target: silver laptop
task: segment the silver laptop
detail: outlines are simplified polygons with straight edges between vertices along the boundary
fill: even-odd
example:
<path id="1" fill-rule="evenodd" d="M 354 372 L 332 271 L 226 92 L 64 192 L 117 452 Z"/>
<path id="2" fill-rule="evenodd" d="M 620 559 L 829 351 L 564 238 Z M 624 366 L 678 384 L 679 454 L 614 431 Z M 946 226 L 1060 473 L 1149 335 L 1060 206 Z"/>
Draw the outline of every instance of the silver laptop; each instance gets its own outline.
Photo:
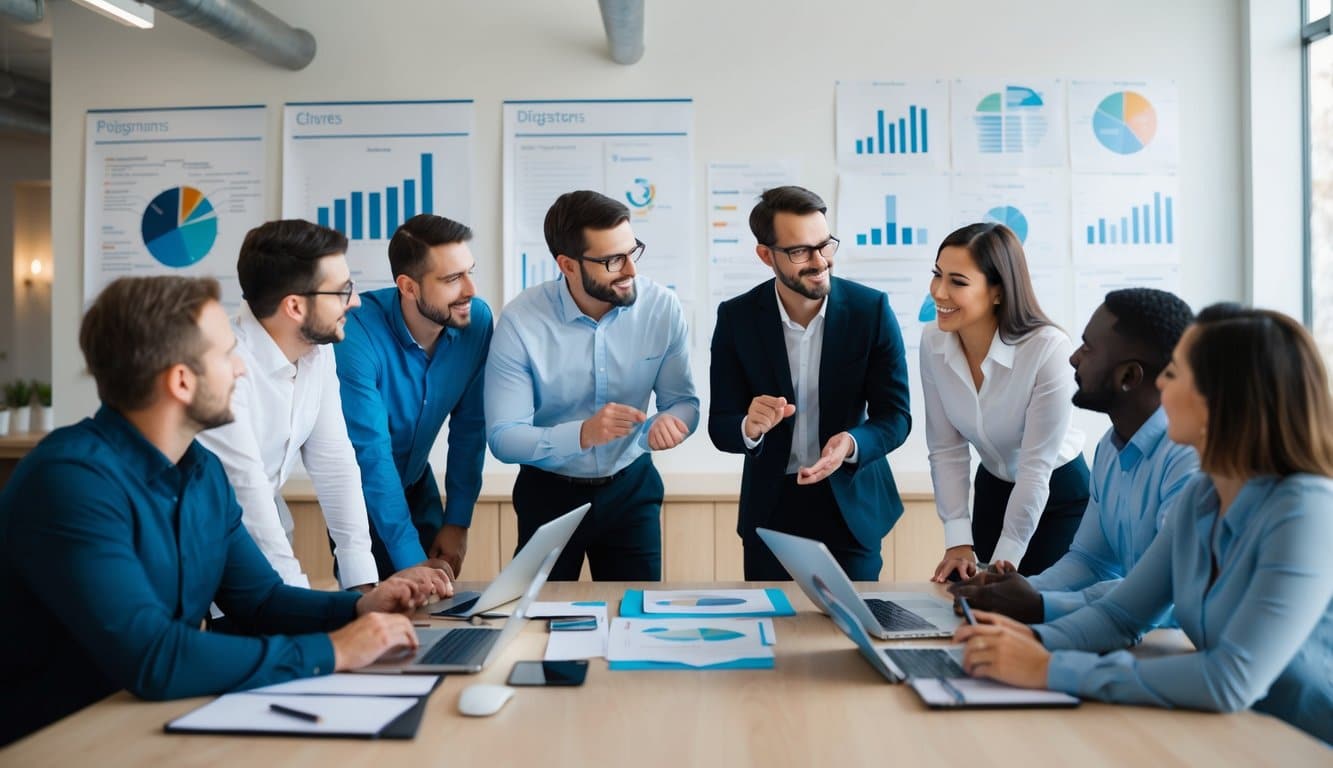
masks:
<path id="1" fill-rule="evenodd" d="M 558 548 L 549 552 L 538 566 L 537 572 L 502 628 L 463 626 L 445 629 L 426 629 L 417 631 L 420 644 L 415 653 L 399 658 L 383 658 L 359 671 L 384 674 L 403 673 L 442 673 L 455 672 L 478 673 L 498 657 L 526 623 L 529 608 L 544 584 L 561 552 Z"/>
<path id="2" fill-rule="evenodd" d="M 864 658 L 887 680 L 893 684 L 916 678 L 937 678 L 954 679 L 966 676 L 962 666 L 962 646 L 943 648 L 876 648 L 861 622 L 854 617 L 850 609 L 834 596 L 819 576 L 814 576 L 812 581 L 833 622 L 857 647 Z"/>
<path id="3" fill-rule="evenodd" d="M 590 508 L 590 504 L 584 504 L 538 528 L 514 558 L 482 592 L 469 591 L 457 592 L 452 597 L 430 605 L 431 615 L 464 618 L 487 611 L 518 598 L 530 584 L 547 554 L 553 551 L 559 555 Z"/>
<path id="4" fill-rule="evenodd" d="M 950 637 L 963 620 L 953 613 L 951 602 L 931 595 L 913 592 L 895 592 L 858 594 L 850 580 L 825 545 L 821 542 L 759 527 L 756 532 L 812 602 L 827 614 L 831 612 L 814 585 L 813 579 L 817 576 L 826 584 L 830 593 L 837 597 L 868 633 L 879 639 L 908 639 Z"/>

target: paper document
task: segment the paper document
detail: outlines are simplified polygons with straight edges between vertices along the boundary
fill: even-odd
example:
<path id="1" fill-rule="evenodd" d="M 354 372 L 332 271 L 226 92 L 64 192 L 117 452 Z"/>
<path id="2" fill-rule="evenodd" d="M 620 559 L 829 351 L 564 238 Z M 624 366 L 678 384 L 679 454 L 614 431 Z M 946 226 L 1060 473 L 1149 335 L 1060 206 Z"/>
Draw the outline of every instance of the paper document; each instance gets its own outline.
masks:
<path id="1" fill-rule="evenodd" d="M 763 589 L 732 590 L 706 589 L 702 590 L 645 590 L 643 594 L 643 613 L 648 614 L 728 614 L 732 615 L 745 613 L 766 614 L 775 612 L 775 606 Z"/>
<path id="2" fill-rule="evenodd" d="M 225 695 L 171 722 L 168 728 L 173 731 L 234 732 L 263 732 L 320 735 L 340 735 L 371 736 L 378 734 L 389 724 L 420 701 L 413 697 L 278 695 L 251 693 L 236 693 Z M 272 710 L 274 704 L 319 717 L 318 722 Z"/>
<path id="3" fill-rule="evenodd" d="M 417 697 L 429 695 L 440 678 L 436 675 L 386 675 L 339 673 L 331 675 L 294 680 L 251 690 L 250 693 L 304 695 L 410 696 Z"/>
<path id="4" fill-rule="evenodd" d="M 775 639 L 772 619 L 657 619 L 618 619 L 612 623 L 608 660 L 615 662 L 657 662 L 697 668 L 721 666 L 744 660 L 759 659 L 772 660 Z"/>
<path id="5" fill-rule="evenodd" d="M 932 707 L 1067 707 L 1077 706 L 1079 702 L 1077 698 L 1061 692 L 1018 688 L 987 679 L 963 678 L 945 681 L 931 678 L 917 678 L 909 682 L 926 704 Z"/>
<path id="6" fill-rule="evenodd" d="M 544 661 L 558 661 L 602 658 L 606 656 L 609 634 L 608 611 L 606 602 L 577 601 L 573 602 L 536 602 L 531 605 L 528 614 L 529 619 L 575 616 L 595 616 L 597 625 L 595 630 L 569 631 L 553 631 L 548 633 L 548 641 Z"/>

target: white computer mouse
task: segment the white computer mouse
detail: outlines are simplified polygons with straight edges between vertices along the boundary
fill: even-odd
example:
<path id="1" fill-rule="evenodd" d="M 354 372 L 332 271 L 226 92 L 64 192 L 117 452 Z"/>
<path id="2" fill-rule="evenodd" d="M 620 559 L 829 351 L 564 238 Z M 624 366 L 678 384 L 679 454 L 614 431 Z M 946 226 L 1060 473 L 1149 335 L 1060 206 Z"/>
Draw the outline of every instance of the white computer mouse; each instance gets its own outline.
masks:
<path id="1" fill-rule="evenodd" d="M 515 689 L 507 686 L 495 684 L 474 684 L 464 689 L 459 696 L 458 705 L 460 713 L 464 715 L 480 717 L 492 715 L 501 709 L 515 693 Z"/>

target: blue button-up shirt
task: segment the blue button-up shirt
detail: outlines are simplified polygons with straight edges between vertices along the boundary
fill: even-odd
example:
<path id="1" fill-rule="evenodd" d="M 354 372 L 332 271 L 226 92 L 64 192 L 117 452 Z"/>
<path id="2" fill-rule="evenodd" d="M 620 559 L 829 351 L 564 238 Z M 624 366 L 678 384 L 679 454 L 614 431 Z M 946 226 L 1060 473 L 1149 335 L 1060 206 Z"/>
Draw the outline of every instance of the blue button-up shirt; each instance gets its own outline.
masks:
<path id="1" fill-rule="evenodd" d="M 1219 499 L 1210 477 L 1200 474 L 1181 493 L 1163 530 L 1117 589 L 1088 607 L 1049 624 L 1034 627 L 1051 651 L 1048 687 L 1103 701 L 1232 712 L 1253 705 L 1333 745 L 1333 559 L 1328 554 L 1333 537 L 1333 479 L 1301 474 L 1281 478 L 1266 476 L 1248 481 L 1224 515 L 1219 515 Z M 1174 601 L 1176 621 L 1197 649 L 1194 653 L 1139 660 L 1123 648 Z"/>
<path id="2" fill-rule="evenodd" d="M 7 617 L 0 635 L 0 683 L 6 716 L 0 720 L 0 744 L 9 741 L 123 688 L 146 699 L 189 698 L 334 672 L 334 653 L 327 632 L 355 618 L 357 594 L 312 591 L 285 585 L 244 530 L 238 505 L 219 460 L 195 442 L 175 465 L 118 413 L 104 406 L 94 417 L 50 434 L 21 462 L 0 497 L 0 615 Z M 256 637 L 202 632 L 199 626 L 213 600 L 246 632 L 290 633 Z"/>
<path id="3" fill-rule="evenodd" d="M 637 300 L 629 307 L 614 307 L 597 322 L 583 313 L 574 302 L 562 277 L 526 290 L 507 305 L 499 320 L 487 367 L 485 403 L 487 432 L 490 449 L 501 462 L 529 464 L 551 472 L 578 477 L 604 477 L 615 473 L 649 450 L 646 437 L 654 420 L 667 412 L 682 420 L 691 434 L 699 422 L 699 406 L 689 366 L 689 335 L 681 305 L 673 292 L 641 276 L 636 278 Z M 658 413 L 624 437 L 584 451 L 579 437 L 582 422 L 610 402 L 629 405 L 646 412 L 655 393 Z"/>
<path id="4" fill-rule="evenodd" d="M 383 541 L 396 570 L 418 564 L 426 558 L 424 536 L 432 536 L 445 524 L 468 527 L 480 489 L 485 447 L 484 416 L 482 403 L 485 363 L 492 337 L 492 313 L 485 302 L 475 297 L 471 303 L 471 322 L 465 329 L 445 328 L 430 356 L 409 333 L 403 316 L 397 287 L 362 293 L 362 305 L 350 313 L 344 341 L 334 345 L 345 420 L 361 471 L 367 509 L 376 534 Z M 429 463 L 429 454 L 447 417 L 449 422 L 444 505 Z M 425 508 L 410 510 L 403 490 L 423 480 Z"/>
<path id="5" fill-rule="evenodd" d="M 1046 621 L 1052 621 L 1084 606 L 1112 590 L 1144 554 L 1163 524 L 1172 502 L 1198 469 L 1198 456 L 1192 447 L 1173 443 L 1166 436 L 1167 421 L 1164 410 L 1159 408 L 1125 444 L 1119 440 L 1112 429 L 1107 431 L 1096 448 L 1092 472 L 1089 503 L 1068 553 L 1048 569 L 1030 579 L 1031 585 L 1042 593 Z"/>

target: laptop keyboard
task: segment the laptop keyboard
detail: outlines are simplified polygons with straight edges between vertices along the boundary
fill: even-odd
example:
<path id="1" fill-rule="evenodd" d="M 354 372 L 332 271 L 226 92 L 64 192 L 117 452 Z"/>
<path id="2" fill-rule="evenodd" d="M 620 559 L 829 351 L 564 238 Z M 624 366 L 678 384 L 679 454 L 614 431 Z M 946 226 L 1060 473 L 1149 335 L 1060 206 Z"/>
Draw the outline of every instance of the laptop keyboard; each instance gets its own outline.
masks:
<path id="1" fill-rule="evenodd" d="M 884 649 L 883 653 L 909 678 L 960 678 L 965 676 L 962 667 L 948 651 L 937 649 Z"/>
<path id="2" fill-rule="evenodd" d="M 480 595 L 453 605 L 446 609 L 438 611 L 432 612 L 432 615 L 441 616 L 454 616 L 463 614 L 470 610 L 475 605 L 479 599 Z"/>
<path id="3" fill-rule="evenodd" d="M 867 598 L 863 600 L 885 631 L 937 630 L 936 626 L 913 612 L 893 602 L 874 598 Z"/>
<path id="4" fill-rule="evenodd" d="M 467 665 L 480 663 L 497 640 L 501 630 L 490 628 L 475 628 L 469 627 L 453 629 L 443 636 L 417 663 L 424 664 L 452 664 Z"/>

